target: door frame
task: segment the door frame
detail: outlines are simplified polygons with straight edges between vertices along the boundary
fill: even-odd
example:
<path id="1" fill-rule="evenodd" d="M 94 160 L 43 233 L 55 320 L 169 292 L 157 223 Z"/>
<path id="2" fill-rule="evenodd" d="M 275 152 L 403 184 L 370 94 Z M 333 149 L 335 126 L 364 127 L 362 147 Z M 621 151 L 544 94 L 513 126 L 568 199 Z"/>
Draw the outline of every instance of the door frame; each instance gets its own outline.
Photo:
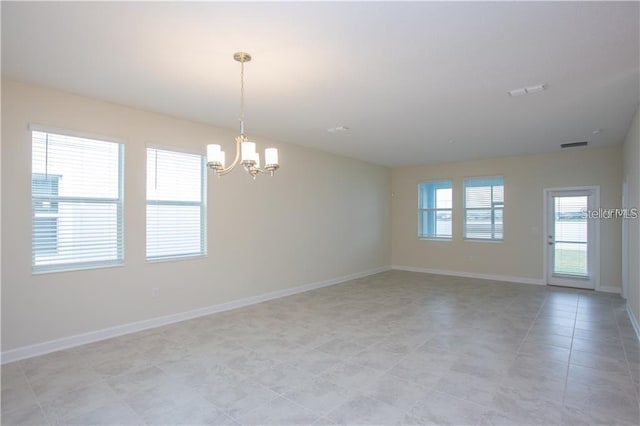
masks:
<path id="1" fill-rule="evenodd" d="M 627 299 L 628 276 L 629 268 L 629 240 L 628 236 L 629 230 L 629 221 L 623 217 L 622 222 L 622 298 Z M 627 175 L 623 178 L 622 199 L 622 209 L 629 208 L 629 196 Z"/>
<path id="2" fill-rule="evenodd" d="M 543 281 L 545 285 L 549 285 L 549 274 L 548 239 L 547 237 L 551 230 L 549 229 L 548 206 L 549 193 L 559 191 L 593 191 L 593 203 L 596 209 L 600 208 L 600 185 L 593 186 L 557 187 L 544 189 L 543 198 L 543 233 L 542 237 L 543 263 Z M 594 256 L 592 275 L 593 273 L 594 290 L 600 291 L 600 264 L 601 260 L 600 253 L 600 220 L 589 218 L 590 226 L 593 226 L 594 242 L 593 240 L 593 258 Z"/>

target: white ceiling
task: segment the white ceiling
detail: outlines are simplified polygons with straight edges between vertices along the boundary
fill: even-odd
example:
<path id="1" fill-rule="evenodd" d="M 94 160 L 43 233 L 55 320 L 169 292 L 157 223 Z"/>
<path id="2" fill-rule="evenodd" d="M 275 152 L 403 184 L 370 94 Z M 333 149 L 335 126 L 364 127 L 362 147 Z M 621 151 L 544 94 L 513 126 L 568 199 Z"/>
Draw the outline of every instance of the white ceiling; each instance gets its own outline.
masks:
<path id="1" fill-rule="evenodd" d="M 639 2 L 462 3 L 224 3 L 202 2 L 85 3 L 81 2 L 14 3 L 2 1 L 2 72 L 4 76 L 224 127 L 237 127 L 240 65 L 231 58 L 235 51 L 249 51 L 255 59 L 246 66 L 246 123 L 248 135 L 259 143 L 261 137 L 312 147 L 389 166 L 408 165 L 558 150 L 561 143 L 588 140 L 593 147 L 621 143 L 639 102 Z M 511 98 L 506 91 L 542 83 L 549 87 L 545 92 Z M 346 125 L 351 131 L 330 133 L 326 129 Z"/>

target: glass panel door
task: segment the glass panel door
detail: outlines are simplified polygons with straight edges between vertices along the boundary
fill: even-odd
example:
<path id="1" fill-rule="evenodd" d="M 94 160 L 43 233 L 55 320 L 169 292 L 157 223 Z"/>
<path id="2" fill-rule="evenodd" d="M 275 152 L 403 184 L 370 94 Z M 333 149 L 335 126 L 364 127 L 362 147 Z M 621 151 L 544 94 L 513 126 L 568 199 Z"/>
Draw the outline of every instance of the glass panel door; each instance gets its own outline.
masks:
<path id="1" fill-rule="evenodd" d="M 588 219 L 587 211 L 594 209 L 594 190 L 565 190 L 548 192 L 547 205 L 547 246 L 548 272 L 547 280 L 548 284 L 591 289 L 595 288 L 594 272 L 595 260 L 594 245 L 595 233 L 593 227 L 592 220 Z"/>

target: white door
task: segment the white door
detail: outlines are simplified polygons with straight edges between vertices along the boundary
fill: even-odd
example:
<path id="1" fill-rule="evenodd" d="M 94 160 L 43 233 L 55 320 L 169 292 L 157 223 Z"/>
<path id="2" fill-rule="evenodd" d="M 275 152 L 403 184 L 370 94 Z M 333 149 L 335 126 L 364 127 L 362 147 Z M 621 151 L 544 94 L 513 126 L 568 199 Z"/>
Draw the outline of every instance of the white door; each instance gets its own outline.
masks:
<path id="1" fill-rule="evenodd" d="M 554 285 L 590 289 L 595 289 L 597 268 L 596 249 L 596 224 L 593 219 L 589 219 L 587 212 L 596 210 L 597 187 L 586 189 L 547 190 L 547 236 L 547 284 Z"/>

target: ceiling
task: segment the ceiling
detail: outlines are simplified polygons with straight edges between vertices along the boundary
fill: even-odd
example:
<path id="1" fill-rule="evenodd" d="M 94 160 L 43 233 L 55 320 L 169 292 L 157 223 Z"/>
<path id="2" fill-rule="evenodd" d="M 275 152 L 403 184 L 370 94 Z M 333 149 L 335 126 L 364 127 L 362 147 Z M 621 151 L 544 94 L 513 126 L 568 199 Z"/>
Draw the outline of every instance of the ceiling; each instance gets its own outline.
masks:
<path id="1" fill-rule="evenodd" d="M 251 52 L 254 60 L 246 65 L 246 131 L 253 140 L 265 138 L 311 147 L 388 166 L 420 164 L 560 150 L 560 143 L 588 140 L 593 147 L 622 143 L 639 102 L 639 2 L 471 2 L 336 3 L 106 2 L 2 2 L 2 72 L 4 76 L 223 127 L 236 129 L 239 104 L 239 64 L 231 58 L 235 51 Z M 506 91 L 545 83 L 547 91 L 511 98 Z M 349 131 L 327 132 L 338 126 L 350 127 Z"/>

